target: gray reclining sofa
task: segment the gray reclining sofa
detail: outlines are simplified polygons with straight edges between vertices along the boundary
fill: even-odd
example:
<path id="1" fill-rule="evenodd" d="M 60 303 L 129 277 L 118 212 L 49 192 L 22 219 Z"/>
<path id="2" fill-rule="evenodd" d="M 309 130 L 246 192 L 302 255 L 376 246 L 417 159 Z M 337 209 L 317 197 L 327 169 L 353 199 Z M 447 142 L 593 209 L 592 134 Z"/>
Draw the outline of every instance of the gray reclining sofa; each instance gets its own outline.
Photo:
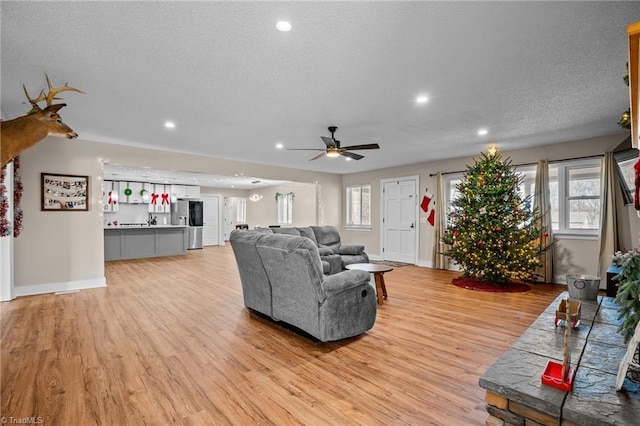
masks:
<path id="1" fill-rule="evenodd" d="M 365 251 L 364 245 L 342 244 L 339 232 L 337 228 L 333 226 L 310 226 L 306 227 L 261 228 L 260 231 L 301 236 L 311 239 L 318 248 L 323 267 L 324 274 L 334 274 L 345 270 L 347 265 L 355 263 L 369 263 L 369 258 Z"/>
<path id="2" fill-rule="evenodd" d="M 347 270 L 331 275 L 324 275 L 317 246 L 308 238 L 295 235 L 266 233 L 252 230 L 233 230 L 230 236 L 230 242 L 234 252 L 242 285 L 244 303 L 246 307 L 278 320 L 294 326 L 323 342 L 338 340 L 359 335 L 372 328 L 375 322 L 377 308 L 375 290 L 370 284 L 369 273 L 358 270 Z"/>

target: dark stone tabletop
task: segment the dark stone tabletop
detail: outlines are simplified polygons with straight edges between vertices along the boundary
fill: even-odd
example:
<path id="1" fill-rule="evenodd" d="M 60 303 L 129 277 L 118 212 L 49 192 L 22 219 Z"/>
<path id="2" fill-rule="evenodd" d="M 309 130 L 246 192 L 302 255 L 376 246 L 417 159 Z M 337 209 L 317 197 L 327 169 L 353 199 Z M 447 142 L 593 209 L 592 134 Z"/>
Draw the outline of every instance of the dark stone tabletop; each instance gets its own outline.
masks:
<path id="1" fill-rule="evenodd" d="M 556 298 L 521 337 L 479 378 L 479 385 L 485 389 L 555 417 L 559 417 L 583 425 L 623 425 L 640 424 L 640 386 L 626 379 L 622 391 L 616 392 L 615 387 L 616 377 L 620 362 L 627 349 L 622 338 L 616 331 L 620 322 L 617 318 L 617 307 L 612 298 L 599 296 L 597 301 L 581 301 L 581 321 L 577 329 L 570 329 L 570 342 L 571 364 L 576 371 L 572 392 L 566 392 L 541 383 L 541 377 L 548 360 L 562 361 L 565 329 L 563 321 L 557 328 L 554 323 L 556 309 L 562 299 L 569 295 L 565 292 Z"/>

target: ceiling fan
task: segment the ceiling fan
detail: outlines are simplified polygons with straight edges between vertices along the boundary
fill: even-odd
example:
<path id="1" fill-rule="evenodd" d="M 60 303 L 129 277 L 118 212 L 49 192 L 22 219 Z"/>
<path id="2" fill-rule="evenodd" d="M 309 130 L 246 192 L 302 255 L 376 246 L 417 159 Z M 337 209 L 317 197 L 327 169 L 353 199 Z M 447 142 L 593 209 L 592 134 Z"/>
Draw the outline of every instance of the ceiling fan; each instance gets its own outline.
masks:
<path id="1" fill-rule="evenodd" d="M 320 136 L 326 145 L 325 149 L 318 148 L 316 149 L 286 149 L 289 150 L 301 150 L 324 151 L 320 154 L 310 159 L 310 161 L 326 156 L 331 158 L 340 156 L 341 155 L 351 159 L 358 160 L 364 158 L 364 156 L 349 151 L 357 150 L 376 149 L 380 149 L 380 146 L 376 143 L 371 144 L 355 145 L 345 147 L 341 147 L 339 140 L 336 140 L 334 134 L 337 129 L 337 126 L 331 126 L 327 128 L 331 133 L 331 137 Z"/>

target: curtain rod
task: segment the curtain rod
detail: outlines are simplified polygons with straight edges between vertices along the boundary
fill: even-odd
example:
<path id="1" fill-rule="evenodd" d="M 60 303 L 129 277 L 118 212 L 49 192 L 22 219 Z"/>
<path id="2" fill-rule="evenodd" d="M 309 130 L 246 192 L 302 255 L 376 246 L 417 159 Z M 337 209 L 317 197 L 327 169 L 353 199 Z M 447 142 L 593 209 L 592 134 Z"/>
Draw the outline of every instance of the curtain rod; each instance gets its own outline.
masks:
<path id="1" fill-rule="evenodd" d="M 576 157 L 565 159 L 559 160 L 549 161 L 550 164 L 559 162 L 570 161 L 585 159 L 595 158 L 600 157 L 604 157 L 604 154 L 599 154 L 597 155 L 592 155 L 588 156 Z M 446 175 L 450 174 L 463 173 L 467 171 L 467 170 L 462 171 L 458 171 L 444 172 L 441 174 Z M 538 163 L 526 163 L 516 164 L 515 167 L 535 165 Z M 439 173 L 432 173 L 428 176 L 432 177 L 437 175 Z"/>

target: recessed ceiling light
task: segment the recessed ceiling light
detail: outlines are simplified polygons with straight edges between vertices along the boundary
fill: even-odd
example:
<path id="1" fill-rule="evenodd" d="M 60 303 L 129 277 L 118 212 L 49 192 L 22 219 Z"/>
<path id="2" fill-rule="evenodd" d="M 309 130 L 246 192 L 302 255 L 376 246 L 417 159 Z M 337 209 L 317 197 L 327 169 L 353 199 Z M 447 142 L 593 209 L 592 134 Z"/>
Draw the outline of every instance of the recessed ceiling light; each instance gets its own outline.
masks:
<path id="1" fill-rule="evenodd" d="M 346 161 L 350 161 L 353 160 L 349 157 L 346 157 L 345 159 Z"/>
<path id="2" fill-rule="evenodd" d="M 279 21 L 278 23 L 277 21 L 276 27 L 279 31 L 283 32 L 287 32 L 291 30 L 292 27 L 290 23 L 286 21 Z"/>
<path id="3" fill-rule="evenodd" d="M 481 136 L 483 136 L 488 134 L 488 130 L 486 129 L 482 129 L 478 130 L 477 134 Z"/>
<path id="4" fill-rule="evenodd" d="M 283 143 L 277 143 L 276 146 L 277 149 L 283 149 L 284 147 Z"/>
<path id="5" fill-rule="evenodd" d="M 428 96 L 425 95 L 421 95 L 416 98 L 416 103 L 420 104 L 424 104 L 428 102 Z"/>
<path id="6" fill-rule="evenodd" d="M 175 128 L 175 123 L 171 121 L 166 121 L 164 124 L 166 128 L 172 129 Z"/>

